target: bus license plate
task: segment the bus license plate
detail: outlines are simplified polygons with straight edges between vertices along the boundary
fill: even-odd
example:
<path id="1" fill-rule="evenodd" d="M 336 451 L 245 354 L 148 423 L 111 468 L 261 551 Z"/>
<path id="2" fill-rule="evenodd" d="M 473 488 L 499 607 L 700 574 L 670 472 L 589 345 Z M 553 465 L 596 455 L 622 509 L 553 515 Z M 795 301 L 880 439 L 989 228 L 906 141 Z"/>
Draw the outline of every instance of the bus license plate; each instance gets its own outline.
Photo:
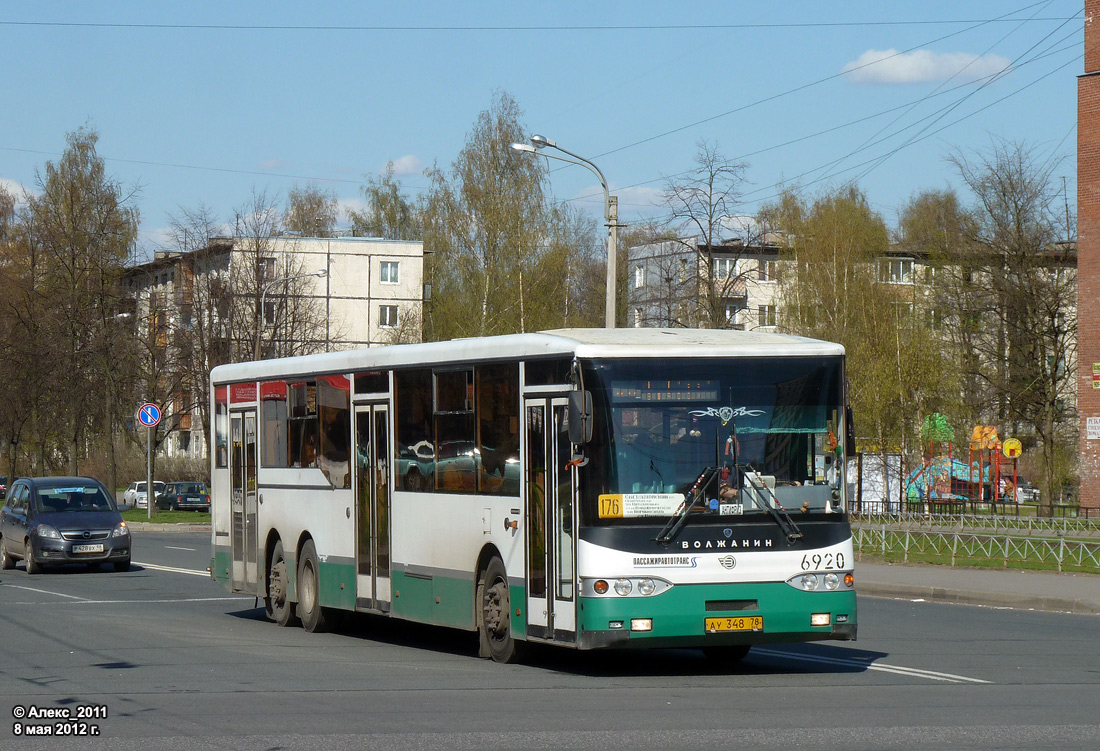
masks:
<path id="1" fill-rule="evenodd" d="M 733 631 L 761 631 L 763 627 L 763 616 L 737 616 L 735 617 L 711 617 L 705 618 L 705 631 L 709 633 Z"/>
<path id="2" fill-rule="evenodd" d="M 101 542 L 100 544 L 85 544 L 75 545 L 71 548 L 73 553 L 100 553 L 104 552 L 104 546 Z"/>

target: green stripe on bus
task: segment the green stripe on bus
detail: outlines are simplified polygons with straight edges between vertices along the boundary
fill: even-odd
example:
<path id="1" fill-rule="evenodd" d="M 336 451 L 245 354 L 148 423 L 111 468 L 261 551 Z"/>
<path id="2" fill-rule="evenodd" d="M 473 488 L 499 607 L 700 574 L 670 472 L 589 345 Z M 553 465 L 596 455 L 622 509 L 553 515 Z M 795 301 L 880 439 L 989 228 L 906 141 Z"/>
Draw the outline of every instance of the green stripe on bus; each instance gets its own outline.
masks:
<path id="1" fill-rule="evenodd" d="M 429 578 L 410 576 L 395 570 L 392 575 L 392 614 L 397 617 L 420 622 L 471 630 L 475 628 L 474 602 L 475 598 L 473 578 L 437 576 Z"/>

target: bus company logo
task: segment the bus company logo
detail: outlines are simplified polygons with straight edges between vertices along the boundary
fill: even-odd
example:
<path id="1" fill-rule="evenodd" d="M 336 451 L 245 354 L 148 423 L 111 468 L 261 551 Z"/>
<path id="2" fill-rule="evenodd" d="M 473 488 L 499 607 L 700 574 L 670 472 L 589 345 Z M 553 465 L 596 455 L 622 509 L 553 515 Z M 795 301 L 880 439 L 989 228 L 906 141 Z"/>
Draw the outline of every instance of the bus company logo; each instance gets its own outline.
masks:
<path id="1" fill-rule="evenodd" d="M 738 539 L 733 538 L 729 539 L 682 541 L 681 545 L 683 549 L 712 550 L 719 549 L 761 549 L 772 548 L 774 544 L 773 539 L 749 538 Z"/>
<path id="2" fill-rule="evenodd" d="M 693 556 L 638 556 L 633 559 L 634 568 L 659 567 L 676 567 L 697 568 L 697 557 Z"/>
<path id="3" fill-rule="evenodd" d="M 733 569 L 736 565 L 736 559 L 731 555 L 718 557 L 718 561 L 721 566 L 727 569 Z"/>
<path id="4" fill-rule="evenodd" d="M 749 409 L 743 406 L 735 408 L 727 406 L 718 408 L 712 407 L 699 410 L 694 410 L 690 412 L 693 416 L 702 417 L 718 417 L 721 421 L 723 426 L 727 425 L 734 417 L 755 417 L 765 414 L 765 410 L 759 410 Z"/>

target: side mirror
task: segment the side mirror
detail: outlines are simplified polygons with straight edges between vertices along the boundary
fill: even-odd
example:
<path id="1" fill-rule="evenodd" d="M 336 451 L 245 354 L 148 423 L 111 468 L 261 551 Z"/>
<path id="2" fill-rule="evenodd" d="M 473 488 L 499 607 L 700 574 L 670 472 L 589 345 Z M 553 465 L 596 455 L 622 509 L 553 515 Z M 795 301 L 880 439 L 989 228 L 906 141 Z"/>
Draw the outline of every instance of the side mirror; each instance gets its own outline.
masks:
<path id="1" fill-rule="evenodd" d="M 590 391 L 574 391 L 569 394 L 568 415 L 568 425 L 569 439 L 573 444 L 582 445 L 591 440 L 593 431 L 593 416 L 592 397 Z"/>
<path id="2" fill-rule="evenodd" d="M 856 447 L 856 438 L 852 407 L 850 405 L 845 408 L 846 437 L 845 442 L 845 458 L 854 458 L 857 452 Z"/>

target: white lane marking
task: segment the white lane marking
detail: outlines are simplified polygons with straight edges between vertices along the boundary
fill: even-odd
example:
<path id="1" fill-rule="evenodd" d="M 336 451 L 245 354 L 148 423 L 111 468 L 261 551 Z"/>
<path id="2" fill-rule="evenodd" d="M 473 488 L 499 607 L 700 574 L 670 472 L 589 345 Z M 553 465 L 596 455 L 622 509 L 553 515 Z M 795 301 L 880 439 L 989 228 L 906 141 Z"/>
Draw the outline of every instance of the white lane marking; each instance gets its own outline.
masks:
<path id="1" fill-rule="evenodd" d="M 899 666 L 877 663 L 871 663 L 853 659 L 842 659 L 764 649 L 754 648 L 753 653 L 793 660 L 828 664 L 879 671 L 952 683 L 964 683 L 987 684 L 991 681 L 946 673 L 925 670 L 903 666 Z"/>
<path id="2" fill-rule="evenodd" d="M 79 601 L 89 601 L 85 598 L 51 591 L 11 584 L 2 584 L 0 586 L 4 586 L 19 589 L 66 598 Z"/>
<path id="3" fill-rule="evenodd" d="M 196 549 L 184 547 L 170 546 L 163 546 L 167 549 L 172 549 L 186 551 L 195 552 Z"/>
<path id="4" fill-rule="evenodd" d="M 165 566 L 149 563 L 134 561 L 135 564 L 144 568 L 155 570 L 193 575 L 206 577 L 210 578 L 210 572 L 205 570 L 197 570 Z"/>

